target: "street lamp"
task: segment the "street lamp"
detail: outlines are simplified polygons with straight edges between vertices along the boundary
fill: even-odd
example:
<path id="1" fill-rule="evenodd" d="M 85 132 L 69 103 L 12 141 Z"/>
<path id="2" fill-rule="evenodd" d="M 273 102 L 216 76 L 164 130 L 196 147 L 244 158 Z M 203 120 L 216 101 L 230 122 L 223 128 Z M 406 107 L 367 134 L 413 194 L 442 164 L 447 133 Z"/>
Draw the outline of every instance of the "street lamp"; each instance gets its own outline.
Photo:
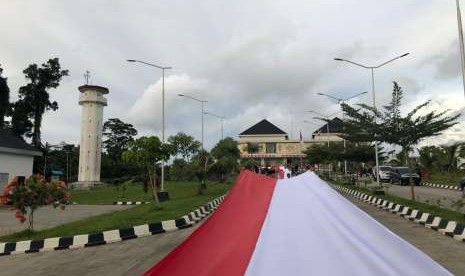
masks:
<path id="1" fill-rule="evenodd" d="M 208 102 L 209 101 L 203 100 L 201 100 L 191 96 L 183 94 L 176 94 L 181 97 L 185 97 L 201 103 L 202 119 L 202 127 L 201 140 L 201 144 L 203 150 L 204 148 L 204 113 L 205 115 L 204 108 L 204 104 Z"/>
<path id="2" fill-rule="evenodd" d="M 338 104 L 343 103 L 350 100 L 354 98 L 362 95 L 367 93 L 369 92 L 363 92 L 359 93 L 343 99 L 344 98 L 339 98 L 323 93 L 317 93 L 318 95 L 325 96 L 332 99 L 336 100 Z M 347 161 L 345 158 L 344 163 L 344 174 L 347 175 Z M 343 139 L 344 149 L 345 152 L 346 150 L 346 139 Z M 343 122 L 344 120 L 344 111 L 342 115 L 343 117 Z M 343 126 L 344 128 L 344 125 Z"/>
<path id="3" fill-rule="evenodd" d="M 338 104 L 347 102 L 348 101 L 354 98 L 364 94 L 366 94 L 369 92 L 360 92 L 362 93 L 355 94 L 351 96 L 346 98 L 342 98 L 334 97 L 334 96 L 323 93 L 316 93 L 319 95 L 325 96 L 332 99 L 336 100 Z"/>
<path id="4" fill-rule="evenodd" d="M 459 37 L 460 52 L 461 58 L 461 59 L 462 79 L 464 87 L 464 94 L 465 92 L 465 59 L 463 35 L 462 25 L 460 8 L 459 4 L 459 0 L 456 0 L 457 18 Z"/>
<path id="5" fill-rule="evenodd" d="M 320 126 L 316 124 L 307 120 L 303 120 L 302 122 L 306 124 L 312 125 L 315 126 Z"/>
<path id="6" fill-rule="evenodd" d="M 225 139 L 224 138 L 223 129 L 224 119 L 226 119 L 225 117 L 214 114 L 210 112 L 204 112 L 204 114 L 212 116 L 220 119 L 221 121 L 221 140 Z"/>
<path id="7" fill-rule="evenodd" d="M 141 63 L 142 64 L 153 67 L 157 68 L 162 69 L 162 141 L 164 144 L 165 140 L 165 95 L 164 88 L 165 70 L 170 69 L 173 67 L 169 67 L 161 66 L 146 62 L 138 60 L 130 59 L 128 59 L 127 62 Z M 164 189 L 164 160 L 162 160 L 161 175 L 161 190 L 163 193 Z"/>
<path id="8" fill-rule="evenodd" d="M 375 88 L 374 81 L 374 70 L 394 61 L 409 55 L 409 53 L 405 53 L 405 54 L 400 55 L 380 64 L 376 66 L 368 66 L 357 63 L 346 59 L 338 58 L 334 58 L 334 60 L 344 62 L 350 63 L 357 66 L 367 69 L 371 69 L 372 90 L 372 94 L 373 108 L 376 108 Z M 378 148 L 378 144 L 376 140 L 375 143 L 375 151 L 376 167 L 378 171 L 379 169 L 379 163 Z M 377 171 L 376 176 L 377 184 L 379 185 L 380 184 L 379 179 L 379 174 Z M 375 118 L 375 123 L 376 121 L 376 116 Z"/>

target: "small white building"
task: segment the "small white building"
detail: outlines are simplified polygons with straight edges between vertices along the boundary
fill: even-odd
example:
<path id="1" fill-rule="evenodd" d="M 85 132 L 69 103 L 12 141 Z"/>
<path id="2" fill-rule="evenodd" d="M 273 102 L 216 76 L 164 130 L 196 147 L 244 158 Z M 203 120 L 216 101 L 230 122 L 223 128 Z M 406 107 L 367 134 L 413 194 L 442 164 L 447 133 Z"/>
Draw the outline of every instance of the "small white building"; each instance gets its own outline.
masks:
<path id="1" fill-rule="evenodd" d="M 11 131 L 7 129 L 0 129 L 0 190 L 16 176 L 22 176 L 29 177 L 33 172 L 33 162 L 34 156 L 42 156 L 42 152 L 34 148 L 28 144 L 21 138 L 13 135 Z"/>

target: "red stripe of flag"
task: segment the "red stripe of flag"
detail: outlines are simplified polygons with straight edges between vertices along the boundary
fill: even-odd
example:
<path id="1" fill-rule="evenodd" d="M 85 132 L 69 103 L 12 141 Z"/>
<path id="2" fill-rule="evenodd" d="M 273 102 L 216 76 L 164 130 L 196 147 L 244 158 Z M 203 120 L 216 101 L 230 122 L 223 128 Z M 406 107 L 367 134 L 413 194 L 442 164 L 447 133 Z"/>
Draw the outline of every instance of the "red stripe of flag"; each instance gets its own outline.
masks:
<path id="1" fill-rule="evenodd" d="M 243 275 L 246 270 L 254 249 L 270 204 L 276 181 L 275 179 L 255 174 L 249 171 L 242 171 L 225 200 L 213 215 L 209 218 L 180 245 L 157 264 L 147 271 L 144 275 L 168 275 L 172 276 L 181 275 Z"/>

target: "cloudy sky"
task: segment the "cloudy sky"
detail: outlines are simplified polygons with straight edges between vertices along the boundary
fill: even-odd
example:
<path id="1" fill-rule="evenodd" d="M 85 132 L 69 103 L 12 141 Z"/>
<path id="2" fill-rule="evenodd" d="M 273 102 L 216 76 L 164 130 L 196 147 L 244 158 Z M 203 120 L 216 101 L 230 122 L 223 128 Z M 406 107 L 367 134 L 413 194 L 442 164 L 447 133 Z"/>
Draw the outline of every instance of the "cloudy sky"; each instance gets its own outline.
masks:
<path id="1" fill-rule="evenodd" d="M 306 119 L 321 124 L 305 111 L 314 110 L 328 115 L 338 111 L 336 102 L 315 94 L 319 92 L 344 98 L 365 91 L 371 92 L 370 71 L 349 64 L 335 61 L 334 57 L 344 58 L 368 65 L 376 65 L 406 52 L 411 54 L 375 71 L 377 105 L 388 103 L 394 79 L 404 88 L 406 109 L 429 99 L 433 100 L 431 108 L 461 111 L 465 106 L 463 84 L 461 78 L 455 0 L 392 0 L 388 1 L 350 0 L 318 1 L 314 0 L 220 1 L 211 0 L 131 1 L 104 0 L 96 1 L 43 1 L 4 0 L 0 12 L 1 39 L 0 48 L 0 61 L 11 90 L 11 99 L 16 100 L 18 88 L 26 83 L 22 71 L 28 64 L 45 62 L 48 58 L 59 57 L 63 67 L 71 71 L 58 89 L 50 91 L 51 97 L 59 103 L 59 111 L 45 113 L 42 138 L 50 143 L 64 142 L 75 143 L 79 142 L 80 118 L 79 93 L 77 87 L 84 83 L 83 73 L 88 69 L 91 73 L 91 84 L 109 87 L 108 104 L 104 111 L 105 118 L 117 117 L 136 126 L 141 135 L 154 134 L 161 135 L 161 70 L 124 61 L 131 58 L 174 67 L 165 73 L 167 135 L 182 131 L 201 139 L 201 112 L 199 103 L 175 95 L 181 93 L 208 100 L 207 111 L 227 117 L 224 125 L 225 135 L 234 136 L 265 117 L 297 139 L 300 129 L 306 139 L 317 126 L 303 123 Z M 206 116 L 205 144 L 209 148 L 220 139 L 220 122 L 217 118 Z M 464 140 L 465 124 L 461 124 L 428 144 Z M 371 103 L 371 93 L 351 101 Z"/>

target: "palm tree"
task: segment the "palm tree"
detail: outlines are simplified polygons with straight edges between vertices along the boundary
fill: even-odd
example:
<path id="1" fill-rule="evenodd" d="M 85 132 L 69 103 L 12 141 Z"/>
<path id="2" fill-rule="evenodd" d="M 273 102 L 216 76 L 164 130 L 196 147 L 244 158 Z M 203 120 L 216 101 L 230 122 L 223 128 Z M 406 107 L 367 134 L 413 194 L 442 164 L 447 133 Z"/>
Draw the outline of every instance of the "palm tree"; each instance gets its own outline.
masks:
<path id="1" fill-rule="evenodd" d="M 445 154 L 446 160 L 445 159 L 448 173 L 449 172 L 457 168 L 457 161 L 459 154 L 459 149 L 465 144 L 463 143 L 456 143 L 446 146 L 441 146 L 441 148 Z"/>

